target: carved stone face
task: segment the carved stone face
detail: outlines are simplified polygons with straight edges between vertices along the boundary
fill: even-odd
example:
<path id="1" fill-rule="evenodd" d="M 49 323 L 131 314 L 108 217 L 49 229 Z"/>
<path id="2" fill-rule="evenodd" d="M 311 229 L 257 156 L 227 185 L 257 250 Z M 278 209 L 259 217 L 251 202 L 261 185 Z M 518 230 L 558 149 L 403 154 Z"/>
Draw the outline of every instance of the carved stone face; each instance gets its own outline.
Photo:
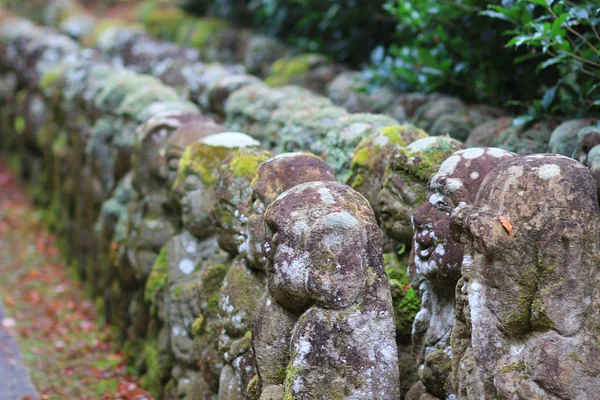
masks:
<path id="1" fill-rule="evenodd" d="M 267 206 L 273 202 L 280 194 L 292 187 L 305 182 L 318 181 L 335 181 L 335 176 L 331 167 L 318 157 L 308 153 L 284 153 L 273 158 L 262 164 L 258 169 L 252 184 L 253 193 L 248 206 L 250 211 L 246 229 L 238 238 L 238 251 L 250 264 L 254 269 L 264 270 L 264 261 L 262 251 L 262 245 L 264 241 L 264 212 Z"/>
<path id="2" fill-rule="evenodd" d="M 448 137 L 439 136 L 420 139 L 412 143 L 405 148 L 398 150 L 392 155 L 389 166 L 383 179 L 384 183 L 378 198 L 381 226 L 387 235 L 396 240 L 403 243 L 409 243 L 412 239 L 412 230 L 411 217 L 418 207 L 425 202 L 426 188 L 427 183 L 445 159 L 454 152 L 463 148 L 463 144 Z"/>
<path id="3" fill-rule="evenodd" d="M 166 141 L 164 155 L 166 162 L 167 187 L 172 188 L 175 181 L 178 175 L 179 162 L 186 148 L 193 143 L 208 135 L 228 131 L 225 127 L 215 122 L 208 117 L 199 117 L 203 120 L 190 122 L 175 130 Z"/>
<path id="4" fill-rule="evenodd" d="M 241 235 L 245 236 L 246 227 L 252 203 L 252 188 L 251 183 L 260 165 L 273 155 L 269 152 L 259 148 L 246 148 L 233 152 L 221 165 L 219 176 L 216 186 L 217 206 L 219 228 L 219 246 L 233 256 L 238 253 L 238 241 Z"/>
<path id="5" fill-rule="evenodd" d="M 460 267 L 463 256 L 462 245 L 453 240 L 450 235 L 451 213 L 461 203 L 470 204 L 474 201 L 477 191 L 487 174 L 501 162 L 515 156 L 514 154 L 497 148 L 469 148 L 471 149 L 457 151 L 442 163 L 438 171 L 432 178 L 427 190 L 427 201 L 413 214 L 413 224 L 415 233 L 413 239 L 414 257 L 410 264 L 416 272 L 434 283 L 442 284 L 447 283 L 451 287 L 460 276 Z"/>
<path id="6" fill-rule="evenodd" d="M 167 170 L 165 149 L 166 143 L 170 135 L 176 130 L 184 125 L 192 122 L 199 123 L 205 122 L 206 118 L 195 114 L 175 112 L 168 112 L 151 118 L 137 129 L 138 143 L 135 150 L 135 162 L 134 166 L 136 178 L 136 189 L 141 193 L 146 195 L 152 192 L 164 192 L 168 190 L 167 183 Z"/>
<path id="7" fill-rule="evenodd" d="M 218 178 L 218 172 L 221 164 L 231 153 L 240 148 L 251 147 L 257 147 L 259 143 L 245 134 L 228 132 L 210 135 L 191 145 L 186 149 L 179 163 L 178 175 L 173 185 L 172 191 L 175 201 L 179 204 L 184 228 L 197 237 L 204 238 L 214 233 L 216 221 L 216 197 L 214 189 Z"/>
<path id="8" fill-rule="evenodd" d="M 347 186 L 334 182 L 308 182 L 294 187 L 283 193 L 267 209 L 265 216 L 266 233 L 263 247 L 269 279 L 268 286 L 271 296 L 288 310 L 301 311 L 314 303 L 326 308 L 345 308 L 362 296 L 365 290 L 370 291 L 376 279 L 370 284 L 365 281 L 371 266 L 368 261 L 370 235 L 379 236 L 373 213 L 364 198 Z"/>
<path id="9" fill-rule="evenodd" d="M 382 187 L 383 178 L 391 156 L 396 149 L 405 147 L 416 140 L 428 137 L 427 133 L 410 125 L 398 125 L 379 129 L 373 134 L 363 139 L 353 151 L 354 155 L 351 164 L 351 173 L 349 178 L 346 183 L 363 195 L 370 203 L 375 212 L 376 216 L 379 217 L 377 197 Z"/>

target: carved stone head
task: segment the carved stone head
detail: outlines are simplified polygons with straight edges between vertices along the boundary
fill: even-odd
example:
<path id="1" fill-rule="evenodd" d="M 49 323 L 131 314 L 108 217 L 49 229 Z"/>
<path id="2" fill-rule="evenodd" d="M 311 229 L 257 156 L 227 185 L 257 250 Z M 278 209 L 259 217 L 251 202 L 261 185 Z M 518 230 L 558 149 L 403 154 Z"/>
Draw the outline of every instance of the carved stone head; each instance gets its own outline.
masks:
<path id="1" fill-rule="evenodd" d="M 247 230 L 238 237 L 239 252 L 249 263 L 252 267 L 260 270 L 264 269 L 264 263 L 261 246 L 264 241 L 264 212 L 267 206 L 273 202 L 280 194 L 292 187 L 305 182 L 318 181 L 335 181 L 335 176 L 331 167 L 318 157 L 308 153 L 283 153 L 269 160 L 260 166 L 252 183 L 253 194 L 251 198 L 251 202 Z"/>

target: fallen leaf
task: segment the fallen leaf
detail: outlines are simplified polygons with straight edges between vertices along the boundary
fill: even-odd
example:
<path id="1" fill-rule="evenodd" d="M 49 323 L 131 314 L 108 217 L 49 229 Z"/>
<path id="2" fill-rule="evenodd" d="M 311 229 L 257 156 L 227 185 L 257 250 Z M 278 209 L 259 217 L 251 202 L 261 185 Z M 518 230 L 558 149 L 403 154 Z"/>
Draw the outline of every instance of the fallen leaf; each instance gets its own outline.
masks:
<path id="1" fill-rule="evenodd" d="M 4 298 L 4 302 L 6 306 L 10 307 L 14 306 L 14 298 L 12 296 L 8 295 L 7 294 Z"/>
<path id="2" fill-rule="evenodd" d="M 509 235 L 512 234 L 512 225 L 509 220 L 505 217 L 503 216 L 499 216 L 498 218 L 500 221 L 502 225 Z"/>

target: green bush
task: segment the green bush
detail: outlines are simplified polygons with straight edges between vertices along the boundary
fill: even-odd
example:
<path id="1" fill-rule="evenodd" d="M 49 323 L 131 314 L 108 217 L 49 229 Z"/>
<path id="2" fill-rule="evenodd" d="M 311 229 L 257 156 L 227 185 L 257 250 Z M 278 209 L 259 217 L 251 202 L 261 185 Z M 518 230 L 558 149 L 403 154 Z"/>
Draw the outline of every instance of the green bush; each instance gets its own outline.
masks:
<path id="1" fill-rule="evenodd" d="M 484 101 L 500 104 L 516 96 L 523 100 L 523 89 L 535 88 L 536 81 L 532 66 L 525 64 L 514 70 L 513 61 L 520 52 L 504 48 L 505 41 L 501 33 L 511 26 L 506 20 L 483 18 L 480 14 L 490 2 L 479 0 L 445 1 L 432 0 L 388 0 L 384 7 L 397 21 L 397 39 L 387 51 L 381 46 L 372 53 L 372 67 L 366 71 L 368 77 L 374 83 L 393 82 L 403 90 L 438 91 L 456 94 L 468 100 Z"/>
<path id="2" fill-rule="evenodd" d="M 189 11 L 204 15 L 212 15 L 236 20 L 240 23 L 253 26 L 257 31 L 273 36 L 281 37 L 306 52 L 321 52 L 340 61 L 355 65 L 368 59 L 370 53 L 377 45 L 390 43 L 394 36 L 395 20 L 383 10 L 383 6 L 386 0 L 219 0 L 215 1 L 201 0 L 185 0 L 184 8 Z"/>
<path id="3" fill-rule="evenodd" d="M 531 116 L 542 113 L 557 113 L 573 116 L 581 116 L 597 111 L 600 104 L 600 48 L 600 3 L 593 1 L 574 2 L 562 0 L 522 0 L 509 2 L 500 6 L 492 6 L 481 14 L 496 20 L 503 20 L 513 24 L 513 28 L 505 32 L 510 38 L 506 46 L 510 48 L 528 48 L 528 55 L 515 61 L 536 59 L 537 72 L 551 71 L 553 79 L 547 80 L 541 88 L 540 99 L 534 101 L 530 108 Z"/>
<path id="4" fill-rule="evenodd" d="M 531 119 L 541 114 L 586 115 L 599 105 L 597 92 L 600 75 L 599 51 L 600 47 L 598 4 L 591 1 L 576 3 L 564 0 L 499 0 L 490 2 L 479 0 L 417 0 L 413 1 L 389 0 L 383 7 L 398 20 L 397 39 L 387 50 L 379 46 L 372 54 L 372 64 L 365 72 L 374 87 L 389 81 L 404 90 L 439 91 L 458 95 L 468 100 L 482 101 L 498 105 L 515 106 L 517 111 L 527 110 L 527 118 Z"/>

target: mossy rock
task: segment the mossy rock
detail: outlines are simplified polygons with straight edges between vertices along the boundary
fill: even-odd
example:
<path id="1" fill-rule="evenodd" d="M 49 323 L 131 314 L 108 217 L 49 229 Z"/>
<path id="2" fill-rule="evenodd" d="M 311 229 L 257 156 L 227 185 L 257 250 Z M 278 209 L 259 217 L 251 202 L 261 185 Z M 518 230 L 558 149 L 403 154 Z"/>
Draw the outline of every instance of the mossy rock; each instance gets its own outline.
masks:
<path id="1" fill-rule="evenodd" d="M 201 49 L 205 48 L 228 26 L 224 21 L 212 18 L 204 18 L 202 19 L 194 19 L 186 22 L 178 29 L 176 37 L 176 42 L 181 45 Z"/>
<path id="2" fill-rule="evenodd" d="M 319 54 L 309 53 L 279 59 L 274 62 L 271 68 L 271 73 L 265 80 L 266 83 L 271 86 L 280 86 L 292 83 L 299 83 L 307 74 L 311 69 L 319 65 L 330 62 L 325 56 Z"/>
<path id="3" fill-rule="evenodd" d="M 174 7 L 156 7 L 156 8 L 146 13 L 142 21 L 145 26 L 147 31 L 152 35 L 159 38 L 172 41 L 177 38 L 177 33 L 181 26 L 193 18 L 181 9 Z"/>

